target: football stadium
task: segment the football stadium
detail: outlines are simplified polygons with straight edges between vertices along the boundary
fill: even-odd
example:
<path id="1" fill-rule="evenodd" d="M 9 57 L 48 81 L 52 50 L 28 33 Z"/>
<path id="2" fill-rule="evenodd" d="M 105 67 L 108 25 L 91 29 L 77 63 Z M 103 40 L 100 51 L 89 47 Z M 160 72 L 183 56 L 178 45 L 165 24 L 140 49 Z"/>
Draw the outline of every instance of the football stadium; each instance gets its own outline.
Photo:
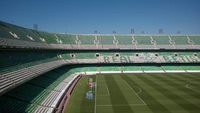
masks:
<path id="1" fill-rule="evenodd" d="M 5 113 L 22 112 L 53 113 L 51 112 L 80 113 L 145 113 L 156 113 L 160 112 L 165 113 L 173 112 L 180 113 L 196 113 L 200 111 L 200 81 L 200 76 L 198 76 L 200 69 L 199 63 L 200 61 L 200 35 L 145 35 L 95 34 L 64 34 L 43 32 L 21 27 L 0 21 L 0 31 L 1 61 L 0 103 L 0 112 Z"/>
<path id="2" fill-rule="evenodd" d="M 200 113 L 200 27 L 199 0 L 161 0 L 126 0 L 122 1 L 112 0 L 67 0 L 53 1 L 45 0 L 39 1 L 15 0 L 1 1 L 0 15 L 0 113 Z M 132 28 L 130 33 L 125 32 L 127 28 Z M 159 28 L 158 33 L 153 32 Z M 176 34 L 174 31 L 181 29 Z M 113 29 L 113 33 L 107 31 Z"/>

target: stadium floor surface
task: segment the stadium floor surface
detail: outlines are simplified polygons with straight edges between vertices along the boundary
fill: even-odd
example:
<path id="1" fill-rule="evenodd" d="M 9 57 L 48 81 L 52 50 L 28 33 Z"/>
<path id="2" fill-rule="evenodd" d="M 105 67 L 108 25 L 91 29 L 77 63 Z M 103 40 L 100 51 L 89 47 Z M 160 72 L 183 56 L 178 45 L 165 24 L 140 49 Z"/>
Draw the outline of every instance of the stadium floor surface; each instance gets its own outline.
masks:
<path id="1" fill-rule="evenodd" d="M 122 74 L 124 75 L 116 74 L 103 75 L 89 76 L 85 76 L 81 78 L 74 90 L 64 113 L 200 113 L 200 75 L 194 74 L 184 73 L 186 74 Z M 87 84 L 89 77 L 92 77 L 96 84 L 94 88 L 93 87 L 94 99 L 92 100 L 87 100 L 85 96 L 86 92 L 90 89 Z"/>

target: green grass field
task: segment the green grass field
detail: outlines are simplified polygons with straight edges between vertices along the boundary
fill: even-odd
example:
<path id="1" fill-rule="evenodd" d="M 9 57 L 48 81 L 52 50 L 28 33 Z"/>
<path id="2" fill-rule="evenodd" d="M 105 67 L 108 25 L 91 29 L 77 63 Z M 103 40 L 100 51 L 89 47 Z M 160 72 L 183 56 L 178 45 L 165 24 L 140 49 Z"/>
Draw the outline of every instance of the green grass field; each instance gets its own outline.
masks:
<path id="1" fill-rule="evenodd" d="M 96 80 L 96 85 L 93 90 L 94 96 L 94 100 L 87 100 L 85 97 L 86 92 L 90 90 L 89 89 L 87 83 L 88 77 L 92 77 L 90 76 L 86 76 L 82 77 L 78 84 L 73 92 L 69 102 L 66 108 L 65 113 L 200 113 L 200 75 L 196 74 L 190 74 L 184 73 L 186 74 L 124 74 L 122 75 L 118 74 L 100 75 L 92 76 L 95 82 Z"/>

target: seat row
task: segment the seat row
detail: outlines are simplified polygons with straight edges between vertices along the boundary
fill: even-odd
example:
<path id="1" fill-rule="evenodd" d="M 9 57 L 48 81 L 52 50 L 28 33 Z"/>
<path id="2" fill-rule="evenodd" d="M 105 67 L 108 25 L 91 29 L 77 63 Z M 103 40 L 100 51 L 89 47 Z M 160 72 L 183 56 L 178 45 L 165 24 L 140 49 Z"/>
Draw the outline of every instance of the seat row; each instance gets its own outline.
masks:
<path id="1" fill-rule="evenodd" d="M 29 48 L 36 49 L 64 49 L 68 50 L 68 49 L 72 50 L 81 49 L 83 50 L 98 49 L 96 50 L 101 49 L 200 49 L 200 46 L 197 44 L 194 45 L 194 44 L 158 44 L 132 44 L 134 43 L 124 45 L 122 44 L 86 44 L 50 44 L 38 42 L 27 41 L 14 39 L 4 38 L 0 38 L 0 47 L 5 48 L 26 48 L 31 49 Z"/>
<path id="2" fill-rule="evenodd" d="M 64 65 L 64 61 L 62 60 L 57 60 L 59 61 L 54 61 L 45 63 L 32 66 L 25 68 L 10 72 L 6 73 L 0 75 L 0 95 L 1 95 L 6 92 L 21 84 L 22 84 L 27 81 L 44 73 L 61 66 Z"/>
<path id="3" fill-rule="evenodd" d="M 65 67 L 63 68 L 59 68 L 51 71 L 45 74 L 39 76 L 29 81 L 10 91 L 6 93 L 2 96 L 0 98 L 0 103 L 4 102 L 6 106 L 2 106 L 0 110 L 1 112 L 1 109 L 7 111 L 5 110 L 10 110 L 10 112 L 16 112 L 14 111 L 25 112 L 29 112 L 34 113 L 32 112 L 39 113 L 52 113 L 56 108 L 67 90 L 73 82 L 79 75 L 78 73 L 73 73 L 73 74 Z M 21 106 L 19 106 L 15 103 L 20 103 Z M 12 107 L 12 109 L 9 108 Z M 44 82 L 46 83 L 41 83 Z"/>

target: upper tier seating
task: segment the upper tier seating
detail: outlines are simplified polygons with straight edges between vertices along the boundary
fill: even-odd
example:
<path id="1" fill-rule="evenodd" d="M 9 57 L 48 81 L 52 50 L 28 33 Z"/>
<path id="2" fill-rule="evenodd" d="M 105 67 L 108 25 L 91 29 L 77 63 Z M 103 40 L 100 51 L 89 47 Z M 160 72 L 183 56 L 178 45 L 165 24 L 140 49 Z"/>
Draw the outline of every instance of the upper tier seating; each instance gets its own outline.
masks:
<path id="1" fill-rule="evenodd" d="M 100 44 L 103 44 L 107 45 L 108 44 L 112 45 L 113 44 L 114 36 L 108 36 L 100 35 L 102 36 L 98 36 L 99 41 L 100 39 Z"/>
<path id="2" fill-rule="evenodd" d="M 193 42 L 195 45 L 200 45 L 200 36 L 189 36 L 189 37 Z"/>
<path id="3" fill-rule="evenodd" d="M 156 42 L 157 45 L 170 45 L 169 38 L 169 36 L 152 36 L 152 37 Z"/>
<path id="4" fill-rule="evenodd" d="M 131 35 L 105 34 L 89 34 L 85 35 L 81 34 L 80 35 L 76 34 L 51 33 L 50 33 L 42 31 L 38 31 L 21 27 L 3 22 L 0 22 L 0 47 L 3 48 L 7 47 L 12 48 L 31 48 L 38 49 L 36 48 L 49 49 L 87 49 L 93 49 L 91 50 L 98 49 L 200 49 L 200 36 L 196 35 L 169 35 L 171 36 L 163 35 Z"/>
<path id="5" fill-rule="evenodd" d="M 170 36 L 170 38 L 174 41 L 176 45 L 185 45 L 189 44 L 188 41 L 187 36 Z"/>
<path id="6" fill-rule="evenodd" d="M 94 44 L 95 38 L 95 36 L 93 35 L 78 35 L 78 38 L 81 42 L 81 44 L 92 44 L 90 45 Z"/>
<path id="7" fill-rule="evenodd" d="M 28 29 L 16 26 L 10 24 L 6 24 L 2 22 L 0 22 L 0 34 L 1 38 L 8 38 L 21 40 L 32 41 L 41 42 L 39 39 L 38 41 L 37 34 L 35 34 L 34 35 L 33 30 Z"/>
<path id="8" fill-rule="evenodd" d="M 116 40 L 118 40 L 118 45 L 132 45 L 133 44 L 132 41 L 133 41 L 132 36 L 124 36 L 120 35 L 119 37 L 118 35 L 114 37 L 116 37 Z"/>
<path id="9" fill-rule="evenodd" d="M 57 37 L 61 40 L 63 44 L 76 44 L 76 35 L 72 35 L 62 34 L 56 34 Z"/>
<path id="10" fill-rule="evenodd" d="M 152 45 L 151 41 L 150 36 L 134 36 L 134 38 L 137 42 L 138 45 Z"/>

